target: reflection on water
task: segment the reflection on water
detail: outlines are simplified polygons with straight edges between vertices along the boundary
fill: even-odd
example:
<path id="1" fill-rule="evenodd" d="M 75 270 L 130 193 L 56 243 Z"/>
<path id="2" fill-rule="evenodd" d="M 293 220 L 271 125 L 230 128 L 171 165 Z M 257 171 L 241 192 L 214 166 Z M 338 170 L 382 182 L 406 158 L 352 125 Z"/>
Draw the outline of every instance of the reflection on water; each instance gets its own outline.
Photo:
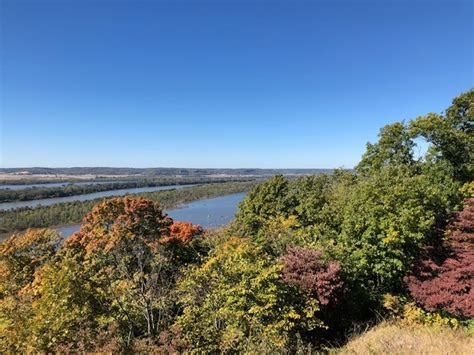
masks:
<path id="1" fill-rule="evenodd" d="M 246 193 L 238 193 L 209 199 L 201 200 L 189 203 L 180 208 L 167 211 L 165 212 L 175 220 L 181 221 L 185 221 L 200 225 L 206 229 L 222 226 L 228 224 L 233 218 L 237 210 L 238 203 L 243 199 Z M 79 229 L 80 225 L 72 225 L 56 229 L 65 237 L 70 235 Z"/>

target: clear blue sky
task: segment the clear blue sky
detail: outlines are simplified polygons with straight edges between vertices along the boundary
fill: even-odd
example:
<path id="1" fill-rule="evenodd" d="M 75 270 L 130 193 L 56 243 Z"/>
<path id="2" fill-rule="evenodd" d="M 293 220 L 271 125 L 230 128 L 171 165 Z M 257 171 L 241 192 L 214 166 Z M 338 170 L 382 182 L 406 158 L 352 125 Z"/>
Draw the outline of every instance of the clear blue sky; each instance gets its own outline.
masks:
<path id="1" fill-rule="evenodd" d="M 364 151 L 366 142 L 375 140 L 379 128 L 385 124 L 446 108 L 453 97 L 473 86 L 473 1 L 341 1 L 204 1 L 20 0 L 0 0 L 2 40 L 0 49 L 2 65 L 1 140 L 0 167 L 41 166 L 219 167 L 306 168 L 352 167 Z"/>

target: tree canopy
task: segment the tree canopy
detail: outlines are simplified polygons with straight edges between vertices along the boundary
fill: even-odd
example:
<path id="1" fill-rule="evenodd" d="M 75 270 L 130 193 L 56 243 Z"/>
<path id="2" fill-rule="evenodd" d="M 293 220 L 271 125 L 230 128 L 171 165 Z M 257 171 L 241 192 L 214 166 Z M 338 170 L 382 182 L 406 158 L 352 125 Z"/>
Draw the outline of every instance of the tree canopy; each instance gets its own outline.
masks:
<path id="1" fill-rule="evenodd" d="M 44 229 L 33 229 L 14 235 L 0 244 L 0 352 L 115 352 L 126 351 L 168 353 L 309 353 L 315 350 L 325 350 L 325 344 L 343 342 L 349 331 L 359 324 L 371 324 L 381 315 L 459 326 L 472 326 L 473 309 L 472 240 L 474 227 L 473 134 L 472 124 L 474 90 L 456 97 L 444 113 L 430 113 L 407 122 L 397 122 L 381 128 L 378 142 L 369 145 L 355 171 L 335 170 L 331 174 L 289 178 L 277 175 L 253 187 L 241 204 L 232 224 L 225 228 L 209 231 L 185 221 L 174 221 L 164 213 L 158 199 L 165 203 L 167 194 L 114 198 L 97 202 L 84 218 L 80 230 L 63 242 L 55 231 Z M 419 157 L 413 152 L 420 137 L 427 141 L 427 153 Z"/>

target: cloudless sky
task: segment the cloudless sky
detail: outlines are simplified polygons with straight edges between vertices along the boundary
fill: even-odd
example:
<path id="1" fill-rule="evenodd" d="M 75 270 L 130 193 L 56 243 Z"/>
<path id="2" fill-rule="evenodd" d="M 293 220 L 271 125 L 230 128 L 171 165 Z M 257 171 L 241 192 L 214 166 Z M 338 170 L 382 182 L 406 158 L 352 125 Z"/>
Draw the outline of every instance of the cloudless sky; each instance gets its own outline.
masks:
<path id="1" fill-rule="evenodd" d="M 473 0 L 304 1 L 203 1 L 21 0 L 0 0 L 1 44 L 1 138 L 0 167 L 46 166 L 57 167 L 76 166 L 322 168 L 355 166 L 365 148 L 366 141 L 375 141 L 379 128 L 385 124 L 432 112 L 440 112 L 450 105 L 452 98 L 473 87 Z"/>

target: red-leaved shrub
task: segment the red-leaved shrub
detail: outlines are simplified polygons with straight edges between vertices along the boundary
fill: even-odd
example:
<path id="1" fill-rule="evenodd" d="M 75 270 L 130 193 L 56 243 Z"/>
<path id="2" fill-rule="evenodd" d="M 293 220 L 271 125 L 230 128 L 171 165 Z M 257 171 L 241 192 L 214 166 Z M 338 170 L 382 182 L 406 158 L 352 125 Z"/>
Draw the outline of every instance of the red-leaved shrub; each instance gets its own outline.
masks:
<path id="1" fill-rule="evenodd" d="M 287 253 L 280 258 L 283 264 L 282 277 L 285 282 L 291 285 L 299 287 L 302 290 L 310 293 L 317 298 L 321 305 L 335 305 L 340 299 L 341 292 L 343 289 L 344 285 L 340 277 L 340 266 L 338 262 L 333 261 L 325 262 L 320 251 L 297 247 L 294 246 L 287 249 Z"/>
<path id="2" fill-rule="evenodd" d="M 448 227 L 446 233 L 447 239 L 443 244 L 443 251 L 441 257 L 437 253 L 437 249 L 432 247 L 427 249 L 427 256 L 416 265 L 412 274 L 404 279 L 412 296 L 421 306 L 430 311 L 443 310 L 453 315 L 463 317 L 474 317 L 474 295 L 472 291 L 474 284 L 474 198 L 465 200 L 465 209 L 455 215 Z"/>

